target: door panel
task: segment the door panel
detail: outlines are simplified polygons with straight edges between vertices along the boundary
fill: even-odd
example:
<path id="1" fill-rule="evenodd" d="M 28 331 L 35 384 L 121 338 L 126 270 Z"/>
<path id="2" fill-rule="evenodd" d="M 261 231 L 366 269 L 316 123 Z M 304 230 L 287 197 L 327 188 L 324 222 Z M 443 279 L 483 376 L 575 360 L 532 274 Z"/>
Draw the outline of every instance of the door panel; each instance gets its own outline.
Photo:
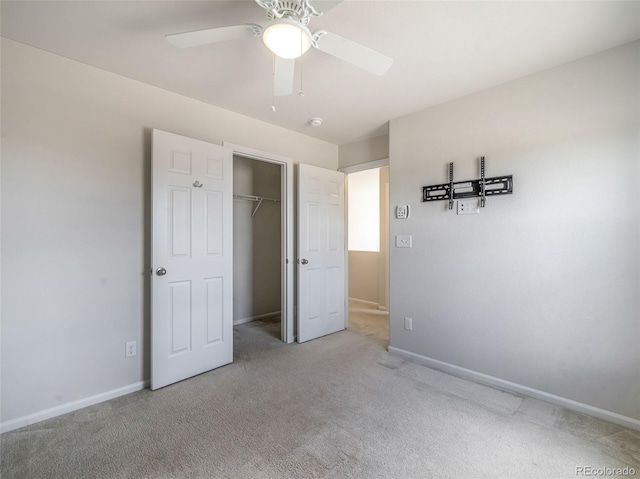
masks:
<path id="1" fill-rule="evenodd" d="M 206 295 L 207 340 L 207 346 L 224 340 L 223 331 L 223 324 L 224 314 L 223 305 L 224 301 L 223 286 L 223 277 L 205 279 Z"/>
<path id="2" fill-rule="evenodd" d="M 205 192 L 204 201 L 204 213 L 205 223 L 204 228 L 205 236 L 205 255 L 210 256 L 219 256 L 223 253 L 222 249 L 224 234 L 223 199 L 222 192 Z"/>
<path id="3" fill-rule="evenodd" d="M 173 257 L 190 257 L 191 237 L 191 190 L 187 188 L 183 188 L 172 186 L 169 187 L 170 195 L 169 213 L 170 221 L 170 250 Z"/>
<path id="4" fill-rule="evenodd" d="M 156 389 L 232 362 L 233 352 L 232 331 L 232 151 L 226 148 L 154 129 L 152 164 L 153 186 L 152 263 L 152 367 L 151 388 Z M 158 268 L 164 268 L 167 274 L 157 275 Z"/>
<path id="5" fill-rule="evenodd" d="M 345 329 L 346 317 L 346 282 L 345 225 L 344 174 L 336 171 L 300 164 L 298 171 L 298 298 L 298 341 L 302 342 Z"/>
<path id="6" fill-rule="evenodd" d="M 170 355 L 191 350 L 191 281 L 180 281 L 167 284 L 169 287 L 170 312 L 171 344 Z"/>

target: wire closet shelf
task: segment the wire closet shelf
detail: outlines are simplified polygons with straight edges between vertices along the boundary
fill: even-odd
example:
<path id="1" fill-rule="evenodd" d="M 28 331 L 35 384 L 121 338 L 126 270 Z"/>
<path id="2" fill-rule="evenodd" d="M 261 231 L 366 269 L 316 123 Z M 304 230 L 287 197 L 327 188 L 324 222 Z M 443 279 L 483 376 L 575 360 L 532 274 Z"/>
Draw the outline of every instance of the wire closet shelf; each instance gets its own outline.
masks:
<path id="1" fill-rule="evenodd" d="M 258 202 L 256 206 L 252 211 L 251 218 L 253 218 L 261 205 L 263 201 L 274 202 L 280 202 L 280 199 L 270 198 L 266 198 L 252 195 L 234 194 L 234 199 L 245 200 L 254 202 Z"/>

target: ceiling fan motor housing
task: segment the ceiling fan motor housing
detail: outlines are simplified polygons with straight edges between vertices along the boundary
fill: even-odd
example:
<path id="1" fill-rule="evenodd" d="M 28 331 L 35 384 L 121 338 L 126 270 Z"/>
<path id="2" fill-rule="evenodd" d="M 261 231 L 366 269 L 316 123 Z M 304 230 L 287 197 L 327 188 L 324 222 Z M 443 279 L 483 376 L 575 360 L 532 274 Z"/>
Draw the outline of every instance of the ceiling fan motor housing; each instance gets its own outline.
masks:
<path id="1" fill-rule="evenodd" d="M 267 10 L 267 19 L 270 21 L 277 20 L 283 18 L 289 18 L 294 19 L 304 25 L 308 25 L 310 20 L 310 15 L 305 12 L 302 7 L 300 2 L 295 0 L 286 0 L 282 1 L 279 1 L 276 10 L 277 14 L 272 10 Z"/>

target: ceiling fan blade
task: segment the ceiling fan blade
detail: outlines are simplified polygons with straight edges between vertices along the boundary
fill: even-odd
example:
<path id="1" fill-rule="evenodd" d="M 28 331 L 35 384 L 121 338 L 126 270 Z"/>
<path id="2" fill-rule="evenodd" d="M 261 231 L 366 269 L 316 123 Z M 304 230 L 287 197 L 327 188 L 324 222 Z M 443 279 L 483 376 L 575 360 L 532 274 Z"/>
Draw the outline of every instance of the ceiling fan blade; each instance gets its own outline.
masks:
<path id="1" fill-rule="evenodd" d="M 168 42 L 177 47 L 181 48 L 192 47 L 207 44 L 258 36 L 262 35 L 262 27 L 255 24 L 243 24 L 241 25 L 227 26 L 167 35 L 165 37 Z"/>
<path id="2" fill-rule="evenodd" d="M 315 10 L 323 14 L 327 12 L 332 9 L 344 0 L 310 0 L 309 3 Z"/>
<path id="3" fill-rule="evenodd" d="M 393 63 L 393 59 L 362 45 L 334 34 L 322 30 L 313 33 L 313 45 L 318 49 L 322 51 L 376 75 L 382 75 L 387 72 Z"/>
<path id="4" fill-rule="evenodd" d="M 295 59 L 285 59 L 275 56 L 274 75 L 274 96 L 287 96 L 292 93 L 293 89 L 295 66 Z"/>

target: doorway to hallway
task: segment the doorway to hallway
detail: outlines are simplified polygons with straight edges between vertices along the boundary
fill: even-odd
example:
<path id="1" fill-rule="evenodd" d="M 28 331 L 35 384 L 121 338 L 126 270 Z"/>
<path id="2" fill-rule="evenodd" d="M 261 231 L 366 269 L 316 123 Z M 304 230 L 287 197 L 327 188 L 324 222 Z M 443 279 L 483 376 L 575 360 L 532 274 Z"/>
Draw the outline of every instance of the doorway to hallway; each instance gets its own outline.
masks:
<path id="1" fill-rule="evenodd" d="M 349 324 L 350 328 L 365 334 L 374 336 L 388 345 L 389 331 L 388 313 L 389 241 L 389 167 L 385 166 L 348 173 L 348 246 Z"/>

